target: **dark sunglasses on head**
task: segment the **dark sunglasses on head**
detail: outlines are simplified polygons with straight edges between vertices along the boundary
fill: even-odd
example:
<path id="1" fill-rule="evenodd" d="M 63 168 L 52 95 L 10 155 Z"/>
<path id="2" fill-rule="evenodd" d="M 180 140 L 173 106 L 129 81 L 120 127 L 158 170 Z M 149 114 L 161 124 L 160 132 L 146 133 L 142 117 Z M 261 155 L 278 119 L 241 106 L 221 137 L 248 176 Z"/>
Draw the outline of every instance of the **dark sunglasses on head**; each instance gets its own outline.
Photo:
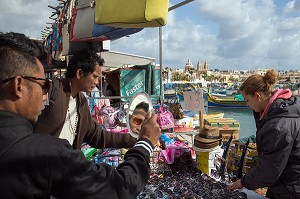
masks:
<path id="1" fill-rule="evenodd" d="M 142 124 L 143 120 L 144 119 L 139 118 L 138 116 L 132 115 L 132 120 L 133 124 L 138 125 Z"/>
<path id="2" fill-rule="evenodd" d="M 31 81 L 40 85 L 42 89 L 43 95 L 47 94 L 49 90 L 51 81 L 47 79 L 43 78 L 34 77 L 28 76 L 20 76 L 24 79 L 28 79 L 27 80 Z M 0 83 L 5 83 L 12 80 L 18 76 L 13 76 L 15 77 L 8 78 L 1 81 Z M 41 80 L 45 81 L 44 84 L 40 84 L 42 83 L 35 81 L 37 80 Z"/>

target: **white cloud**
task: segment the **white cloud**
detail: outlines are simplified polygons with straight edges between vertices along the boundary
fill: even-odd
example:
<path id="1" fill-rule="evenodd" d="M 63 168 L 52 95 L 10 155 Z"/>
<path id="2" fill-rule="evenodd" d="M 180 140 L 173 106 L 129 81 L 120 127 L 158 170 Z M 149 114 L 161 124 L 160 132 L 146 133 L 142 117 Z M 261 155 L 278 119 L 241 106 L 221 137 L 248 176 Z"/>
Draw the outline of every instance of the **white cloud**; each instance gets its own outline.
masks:
<path id="1" fill-rule="evenodd" d="M 169 18 L 167 26 L 163 28 L 163 65 L 182 68 L 190 57 L 194 65 L 199 61 L 203 64 L 206 59 L 212 68 L 226 69 L 230 68 L 245 69 L 249 67 L 253 69 L 259 67 L 289 68 L 297 69 L 300 62 L 300 58 L 297 54 L 299 47 L 299 30 L 300 26 L 298 17 L 291 17 L 285 18 L 284 13 L 277 12 L 283 9 L 277 8 L 273 1 L 269 0 L 244 1 L 230 0 L 219 0 L 218 2 L 204 0 L 200 0 L 192 2 L 193 6 L 198 6 L 199 19 L 184 17 L 186 18 L 178 18 L 180 10 L 175 10 L 169 13 Z M 127 40 L 126 49 L 130 47 L 130 52 L 155 57 L 159 62 L 158 39 L 158 31 L 144 29 L 142 34 L 132 36 L 131 40 Z M 120 41 L 116 41 L 117 50 L 121 50 L 124 43 Z M 216 28 L 212 31 L 209 23 L 213 24 Z M 197 21 L 206 20 L 205 24 Z M 149 32 L 152 32 L 149 39 Z"/>
<path id="2" fill-rule="evenodd" d="M 41 33 L 40 33 L 44 28 L 46 26 L 46 22 L 53 22 L 48 17 L 50 16 L 52 11 L 47 5 L 56 5 L 53 3 L 58 3 L 50 0 L 33 0 L 29 1 L 23 0 L 10 0 L 1 2 L 0 12 L 1 14 L 0 27 L 0 31 L 4 32 L 8 32 L 12 31 L 17 32 L 21 32 L 27 35 L 35 38 L 40 37 Z"/>
<path id="3" fill-rule="evenodd" d="M 296 12 L 298 11 L 299 13 L 300 9 L 300 0 L 291 0 L 293 1 L 289 1 L 283 8 L 284 13 L 290 13 L 295 11 Z"/>
<path id="4" fill-rule="evenodd" d="M 169 12 L 167 25 L 162 28 L 163 60 L 163 65 L 172 67 L 183 68 L 189 57 L 195 66 L 199 60 L 202 65 L 206 60 L 211 68 L 228 69 L 244 69 L 262 67 L 269 67 L 291 69 L 299 69 L 300 58 L 299 54 L 300 44 L 300 0 L 294 0 L 286 2 L 269 0 L 220 0 L 216 1 L 198 0 Z M 52 10 L 47 5 L 58 5 L 58 1 L 46 0 L 12 0 L 2 2 L 0 9 L 0 31 L 12 31 L 21 32 L 33 37 L 40 37 L 40 31 L 45 27 Z M 146 28 L 139 33 L 110 42 L 112 50 L 156 58 L 156 63 L 159 63 L 159 33 L 158 28 Z M 181 0 L 170 0 L 170 6 L 183 1 Z"/>

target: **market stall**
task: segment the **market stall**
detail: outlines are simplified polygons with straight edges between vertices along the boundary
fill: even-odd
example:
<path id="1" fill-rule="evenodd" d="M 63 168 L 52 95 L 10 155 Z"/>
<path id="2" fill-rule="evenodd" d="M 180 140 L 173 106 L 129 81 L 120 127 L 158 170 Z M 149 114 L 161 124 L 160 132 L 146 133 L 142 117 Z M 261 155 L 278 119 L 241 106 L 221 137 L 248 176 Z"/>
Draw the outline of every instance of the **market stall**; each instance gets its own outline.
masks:
<path id="1" fill-rule="evenodd" d="M 191 92 L 188 96 L 187 109 L 199 112 L 199 130 L 194 127 L 193 121 L 183 117 L 183 113 L 179 111 L 178 102 L 171 102 L 168 109 L 164 106 L 162 86 L 162 30 L 160 26 L 166 25 L 166 11 L 160 20 L 146 21 L 138 25 L 134 22 L 129 26 L 115 22 L 108 22 L 106 16 L 112 16 L 106 13 L 113 3 L 107 4 L 106 10 L 99 6 L 93 1 L 65 1 L 62 6 L 54 8 L 58 17 L 52 25 L 53 32 L 44 35 L 44 40 L 49 52 L 48 66 L 52 66 L 58 61 L 66 62 L 73 53 L 84 50 L 93 50 L 99 52 L 104 59 L 106 64 L 102 69 L 108 83 L 115 92 L 115 94 L 108 96 L 88 97 L 89 100 L 118 99 L 116 105 L 99 105 L 93 116 L 99 124 L 104 126 L 112 133 L 129 133 L 134 137 L 139 137 L 130 123 L 137 125 L 143 125 L 138 117 L 134 117 L 134 113 L 141 102 L 148 104 L 146 113 L 154 108 L 158 117 L 158 121 L 163 133 L 151 158 L 150 164 L 152 173 L 147 186 L 137 198 L 263 198 L 253 192 L 245 189 L 238 191 L 229 191 L 226 186 L 231 183 L 233 179 L 229 174 L 218 169 L 217 157 L 224 157 L 224 146 L 222 142 L 222 136 L 229 140 L 229 136 L 233 136 L 237 140 L 239 127 L 235 121 L 206 120 L 209 127 L 205 127 L 203 114 L 204 108 L 203 95 L 199 91 Z M 145 27 L 159 27 L 160 47 L 160 66 L 156 69 L 152 64 L 154 58 L 142 57 L 108 51 L 104 41 L 117 39 L 140 31 Z M 126 149 L 106 149 L 101 151 L 84 144 L 82 150 L 87 160 L 92 161 L 96 164 L 107 164 L 116 167 L 122 162 Z M 186 0 L 165 10 L 170 11 L 194 0 Z M 185 139 L 183 135 L 191 135 L 191 141 Z M 147 99 L 137 96 L 142 92 Z M 168 2 L 164 0 L 164 7 L 167 8 Z M 101 80 L 100 93 L 103 94 Z M 176 105 L 172 110 L 170 109 L 171 105 Z M 142 101 L 134 102 L 135 98 Z M 154 99 L 157 104 L 152 105 Z M 184 139 L 177 139 L 181 135 Z M 96 109 L 94 105 L 91 109 Z M 101 21 L 105 18 L 105 22 Z M 118 60 L 122 60 L 121 64 Z"/>

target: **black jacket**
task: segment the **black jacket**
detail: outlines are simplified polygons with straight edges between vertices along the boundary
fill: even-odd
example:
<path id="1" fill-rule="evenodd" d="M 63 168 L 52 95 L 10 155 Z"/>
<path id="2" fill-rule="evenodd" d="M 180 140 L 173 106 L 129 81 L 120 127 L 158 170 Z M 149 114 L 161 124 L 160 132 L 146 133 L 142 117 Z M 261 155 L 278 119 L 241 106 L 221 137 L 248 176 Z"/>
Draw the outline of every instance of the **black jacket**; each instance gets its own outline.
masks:
<path id="1" fill-rule="evenodd" d="M 51 195 L 57 198 L 83 199 L 88 198 L 124 198 L 133 199 L 142 191 L 148 180 L 150 175 L 150 169 L 149 165 L 150 157 L 150 153 L 146 148 L 153 145 L 147 139 L 139 140 L 136 146 L 129 150 L 124 157 L 125 161 L 116 168 L 117 169 L 105 164 L 96 165 L 87 161 L 80 150 L 74 150 L 70 144 L 65 140 L 56 138 L 46 134 L 32 134 L 33 129 L 31 124 L 21 116 L 10 112 L 0 111 L 0 199 L 13 199 L 18 198 L 27 199 L 38 198 L 42 199 L 47 198 Z"/>
<path id="2" fill-rule="evenodd" d="M 257 128 L 256 136 L 257 148 L 259 155 L 259 161 L 256 167 L 242 178 L 242 184 L 247 188 L 252 190 L 263 187 L 268 187 L 275 194 L 282 194 L 291 195 L 300 194 L 300 102 L 296 97 L 292 97 L 288 100 L 278 99 L 272 103 L 264 120 L 255 119 Z M 257 117 L 260 116 L 256 114 Z"/>

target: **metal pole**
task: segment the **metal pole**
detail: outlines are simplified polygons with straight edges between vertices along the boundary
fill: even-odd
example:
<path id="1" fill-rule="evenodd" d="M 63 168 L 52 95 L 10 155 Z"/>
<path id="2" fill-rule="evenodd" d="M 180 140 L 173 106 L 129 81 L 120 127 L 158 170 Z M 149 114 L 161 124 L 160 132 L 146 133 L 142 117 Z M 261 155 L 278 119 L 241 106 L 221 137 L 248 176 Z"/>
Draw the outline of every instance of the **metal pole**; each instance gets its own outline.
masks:
<path id="1" fill-rule="evenodd" d="M 162 58 L 162 27 L 159 27 L 159 51 L 160 67 L 160 102 L 162 106 L 163 104 L 163 91 L 162 93 L 163 87 L 162 89 L 163 85 L 163 75 L 162 77 L 163 73 Z"/>
<path id="2" fill-rule="evenodd" d="M 162 27 L 159 27 L 159 51 L 160 67 L 160 102 L 162 106 L 163 104 L 163 95 L 162 91 L 163 81 L 163 74 L 162 57 Z M 170 11 L 180 7 L 193 1 L 195 0 L 186 0 L 184 1 L 179 3 L 175 5 L 168 8 L 168 11 Z"/>
<path id="3" fill-rule="evenodd" d="M 182 6 L 191 2 L 195 0 L 186 0 L 184 1 L 179 3 L 173 6 L 169 7 L 168 11 L 170 11 Z"/>

